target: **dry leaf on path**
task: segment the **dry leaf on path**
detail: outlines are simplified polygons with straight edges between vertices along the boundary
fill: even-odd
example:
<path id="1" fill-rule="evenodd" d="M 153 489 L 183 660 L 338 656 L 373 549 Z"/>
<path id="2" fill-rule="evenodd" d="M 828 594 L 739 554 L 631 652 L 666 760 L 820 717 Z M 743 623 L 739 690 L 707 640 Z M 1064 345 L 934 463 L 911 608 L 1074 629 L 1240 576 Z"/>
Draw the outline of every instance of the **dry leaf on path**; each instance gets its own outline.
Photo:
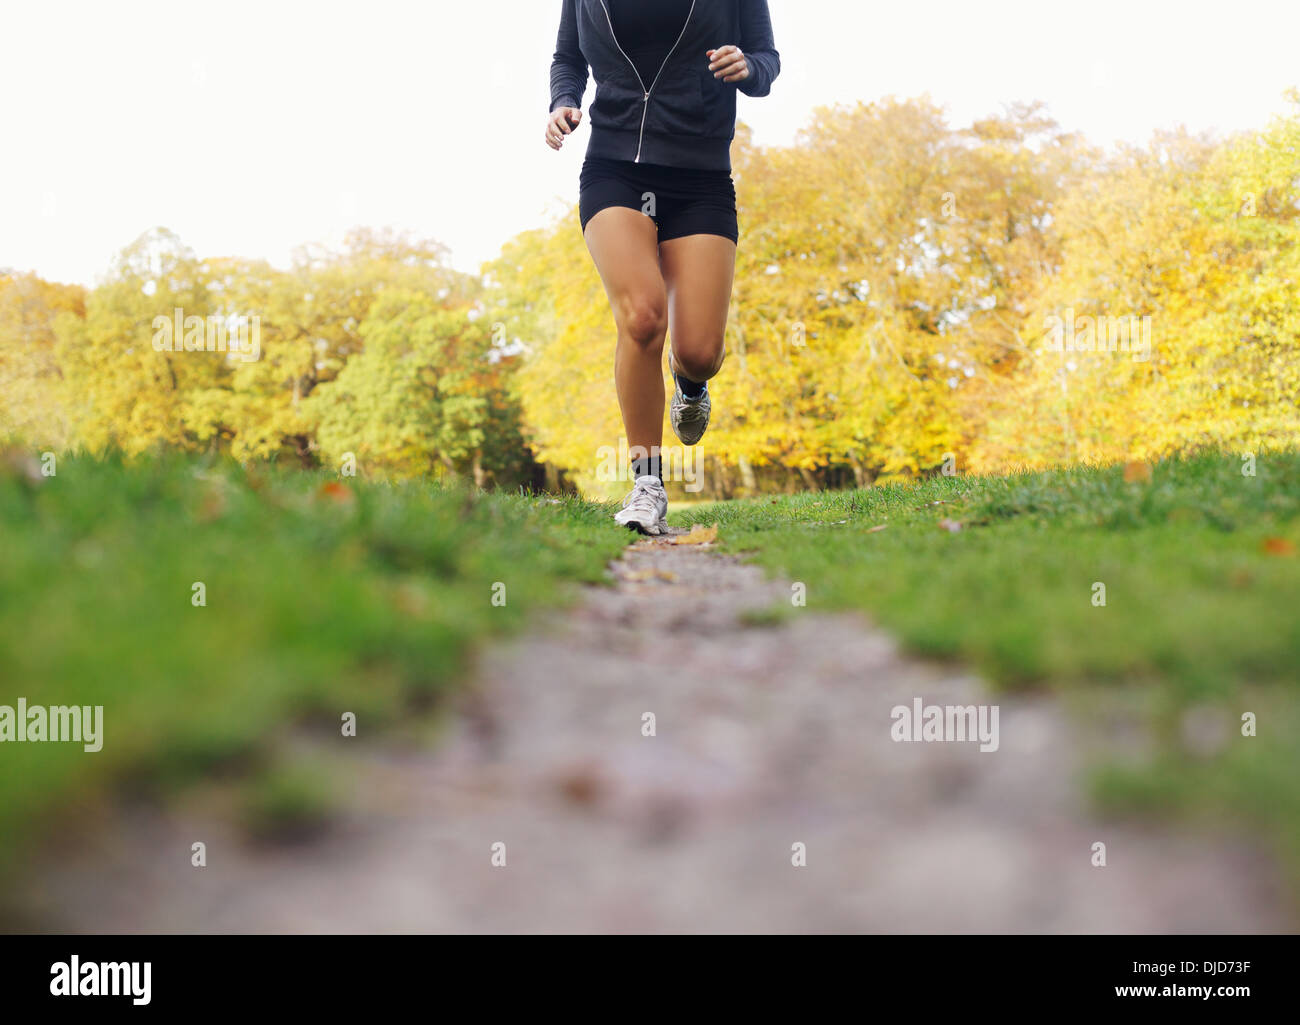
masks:
<path id="1" fill-rule="evenodd" d="M 688 534 L 673 536 L 673 544 L 706 544 L 715 542 L 717 538 L 718 526 L 716 523 L 708 527 L 697 524 L 693 526 Z"/>
<path id="2" fill-rule="evenodd" d="M 888 528 L 888 524 L 882 524 L 871 528 L 866 531 L 866 533 L 874 533 L 882 531 Z"/>
<path id="3" fill-rule="evenodd" d="M 637 582 L 655 580 L 663 580 L 669 582 L 674 582 L 678 580 L 677 574 L 663 569 L 648 569 L 631 571 L 621 574 L 620 579 L 629 582 Z"/>
<path id="4" fill-rule="evenodd" d="M 1264 539 L 1261 546 L 1263 551 L 1268 554 L 1278 556 L 1290 556 L 1296 554 L 1296 545 L 1288 539 L 1279 537 L 1271 537 Z"/>
<path id="5" fill-rule="evenodd" d="M 560 792 L 567 801 L 580 806 L 589 806 L 599 802 L 606 790 L 606 784 L 600 769 L 594 765 L 573 766 L 558 774 L 555 781 Z"/>
<path id="6" fill-rule="evenodd" d="M 953 533 L 959 532 L 963 529 L 963 525 L 959 522 L 948 519 L 943 519 L 937 524 L 940 528 Z"/>

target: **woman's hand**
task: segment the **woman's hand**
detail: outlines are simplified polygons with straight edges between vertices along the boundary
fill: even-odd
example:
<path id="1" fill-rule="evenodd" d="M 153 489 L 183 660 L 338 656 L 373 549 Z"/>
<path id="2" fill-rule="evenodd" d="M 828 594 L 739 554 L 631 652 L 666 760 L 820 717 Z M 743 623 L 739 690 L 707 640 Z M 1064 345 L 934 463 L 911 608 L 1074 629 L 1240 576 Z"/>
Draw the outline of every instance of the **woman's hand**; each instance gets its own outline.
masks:
<path id="1" fill-rule="evenodd" d="M 579 108 L 567 107 L 559 107 L 548 115 L 546 130 L 546 143 L 554 150 L 560 150 L 564 137 L 571 133 L 581 121 L 582 113 Z"/>
<path id="2" fill-rule="evenodd" d="M 707 55 L 710 59 L 709 70 L 713 72 L 715 77 L 729 83 L 736 83 L 747 79 L 751 73 L 744 55 L 738 47 L 733 45 L 727 45 L 720 48 L 707 51 Z"/>

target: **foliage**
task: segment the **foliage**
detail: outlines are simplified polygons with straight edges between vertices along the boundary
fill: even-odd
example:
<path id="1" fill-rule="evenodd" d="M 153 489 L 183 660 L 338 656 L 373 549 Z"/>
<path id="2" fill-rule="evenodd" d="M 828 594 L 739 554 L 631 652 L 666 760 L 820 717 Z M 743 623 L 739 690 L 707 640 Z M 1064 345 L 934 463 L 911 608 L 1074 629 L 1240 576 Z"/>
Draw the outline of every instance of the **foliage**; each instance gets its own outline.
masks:
<path id="1" fill-rule="evenodd" d="M 786 489 L 924 477 L 945 464 L 979 472 L 1164 456 L 1215 445 L 1259 453 L 1283 446 L 1300 432 L 1300 96 L 1296 107 L 1265 129 L 1217 141 L 1175 132 L 1107 153 L 1062 130 L 1036 105 L 1018 105 L 962 128 L 927 98 L 821 108 L 790 147 L 757 148 L 742 125 L 733 153 L 742 231 L 723 373 L 712 383 L 715 417 L 703 446 L 714 494 L 744 489 Z M 198 260 L 174 235 L 159 228 L 127 248 L 107 278 L 90 292 L 11 274 L 0 278 L 0 433 L 57 449 L 145 451 L 161 445 L 313 466 L 357 455 L 362 472 L 399 476 L 454 474 L 507 486 L 537 481 L 537 459 L 595 492 L 602 449 L 617 447 L 623 431 L 611 379 L 613 324 L 604 292 L 571 211 L 553 225 L 520 233 L 477 278 L 450 270 L 441 245 L 384 232 L 354 231 L 339 252 L 305 247 L 287 270 L 235 259 Z M 199 318 L 261 325 L 259 359 L 208 351 L 157 352 L 150 344 L 154 318 L 178 307 Z M 1090 325 L 1070 346 L 1054 352 L 1050 324 Z M 1128 352 L 1129 328 L 1152 349 Z"/>

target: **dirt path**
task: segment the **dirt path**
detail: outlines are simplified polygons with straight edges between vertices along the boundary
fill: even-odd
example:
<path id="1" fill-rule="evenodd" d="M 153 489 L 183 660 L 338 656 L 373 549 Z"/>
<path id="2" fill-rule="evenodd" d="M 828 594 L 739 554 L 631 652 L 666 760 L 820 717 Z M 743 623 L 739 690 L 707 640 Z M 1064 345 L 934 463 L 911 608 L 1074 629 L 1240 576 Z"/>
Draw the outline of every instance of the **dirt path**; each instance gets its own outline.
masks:
<path id="1" fill-rule="evenodd" d="M 972 675 L 901 656 L 888 637 L 858 618 L 798 611 L 775 625 L 756 625 L 747 613 L 789 603 L 789 586 L 705 548 L 645 541 L 615 565 L 616 589 L 591 589 L 577 609 L 481 659 L 481 684 L 461 704 L 445 736 L 431 749 L 401 752 L 371 747 L 354 765 L 355 804 L 327 836 L 309 845 L 268 849 L 249 845 L 220 820 L 124 811 L 103 845 L 85 846 L 29 894 L 28 911 L 43 929 L 79 931 L 862 931 L 1283 932 L 1293 927 L 1275 869 L 1248 846 L 1185 832 L 1095 821 L 1084 810 L 1076 780 L 1081 744 L 1053 699 L 990 698 Z M 897 743 L 890 739 L 891 709 L 920 697 L 928 704 L 999 703 L 1000 749 L 989 754 L 968 743 Z M 191 868 L 188 845 L 197 837 L 208 843 L 209 867 Z M 1107 867 L 1091 867 L 1092 844 L 1107 844 Z M 506 867 L 491 865 L 493 843 L 506 844 Z M 795 843 L 806 845 L 806 867 L 791 865 Z M 655 714 L 656 736 L 641 735 L 646 712 Z"/>

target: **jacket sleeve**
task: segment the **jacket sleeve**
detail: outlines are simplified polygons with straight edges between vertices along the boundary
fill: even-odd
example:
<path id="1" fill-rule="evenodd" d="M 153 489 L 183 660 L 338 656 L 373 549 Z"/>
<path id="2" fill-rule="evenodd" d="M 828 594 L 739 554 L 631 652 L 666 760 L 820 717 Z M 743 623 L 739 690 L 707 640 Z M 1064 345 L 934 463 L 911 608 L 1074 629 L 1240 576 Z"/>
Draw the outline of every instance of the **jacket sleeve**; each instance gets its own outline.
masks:
<path id="1" fill-rule="evenodd" d="M 580 108 L 588 77 L 588 64 L 579 47 L 577 21 L 577 0 L 563 0 L 561 19 L 555 51 L 550 73 L 550 112 L 561 106 Z"/>
<path id="2" fill-rule="evenodd" d="M 767 0 L 740 0 L 741 34 L 739 46 L 745 57 L 750 69 L 750 77 L 736 85 L 739 91 L 754 97 L 767 96 L 770 92 L 772 83 L 780 73 L 780 57 L 775 47 Z"/>

